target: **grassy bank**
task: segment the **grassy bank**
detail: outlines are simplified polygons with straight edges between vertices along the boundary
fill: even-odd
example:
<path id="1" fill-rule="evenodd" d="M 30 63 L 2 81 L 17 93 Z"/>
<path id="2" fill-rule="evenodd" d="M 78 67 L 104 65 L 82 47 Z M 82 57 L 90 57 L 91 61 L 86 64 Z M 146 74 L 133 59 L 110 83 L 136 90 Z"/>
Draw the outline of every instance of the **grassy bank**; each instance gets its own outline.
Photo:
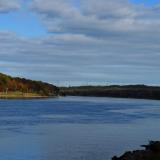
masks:
<path id="1" fill-rule="evenodd" d="M 50 96 L 45 96 L 35 93 L 30 93 L 16 92 L 7 92 L 9 93 L 0 92 L 0 99 L 23 99 L 38 98 L 46 98 Z"/>

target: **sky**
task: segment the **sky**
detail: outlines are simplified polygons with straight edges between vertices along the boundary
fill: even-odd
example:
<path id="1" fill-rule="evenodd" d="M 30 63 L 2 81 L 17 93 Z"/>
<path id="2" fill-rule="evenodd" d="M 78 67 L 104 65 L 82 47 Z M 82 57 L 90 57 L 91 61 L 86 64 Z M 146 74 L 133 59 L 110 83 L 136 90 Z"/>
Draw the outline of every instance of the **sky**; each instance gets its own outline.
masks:
<path id="1" fill-rule="evenodd" d="M 160 85 L 160 0 L 73 0 L 0 0 L 0 72 L 15 76 L 25 77 L 31 79 L 45 81 L 59 86 L 66 85 L 89 85 L 133 84 Z"/>

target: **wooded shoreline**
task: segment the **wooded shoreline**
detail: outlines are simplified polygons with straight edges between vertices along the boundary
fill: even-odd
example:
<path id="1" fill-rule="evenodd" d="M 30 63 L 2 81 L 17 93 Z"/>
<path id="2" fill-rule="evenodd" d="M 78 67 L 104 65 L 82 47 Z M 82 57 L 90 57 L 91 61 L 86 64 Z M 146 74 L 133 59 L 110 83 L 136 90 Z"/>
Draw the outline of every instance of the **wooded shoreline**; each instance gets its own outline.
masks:
<path id="1" fill-rule="evenodd" d="M 26 79 L 25 78 L 13 77 L 0 73 L 0 98 L 10 98 L 14 99 L 19 98 L 44 98 L 48 97 L 48 98 L 52 97 L 61 96 L 77 96 L 104 97 L 125 98 L 147 99 L 160 100 L 160 86 L 156 86 L 136 85 L 126 85 L 122 86 L 120 85 L 100 86 L 85 86 L 65 87 L 58 87 L 52 84 L 47 83 L 45 82 Z"/>
<path id="2" fill-rule="evenodd" d="M 59 95 L 59 88 L 51 84 L 45 82 L 32 80 L 23 78 L 15 77 L 11 77 L 11 76 L 0 73 L 0 98 L 8 99 L 12 99 L 29 98 L 39 98 L 54 97 Z"/>
<path id="3" fill-rule="evenodd" d="M 99 97 L 105 97 L 122 98 L 128 98 L 143 99 L 160 100 L 160 88 L 159 86 L 155 86 L 137 85 L 127 85 L 123 86 L 117 85 L 114 85 L 110 86 L 88 86 L 64 87 L 60 87 L 60 94 L 66 96 L 81 96 L 88 97 L 86 96 Z"/>

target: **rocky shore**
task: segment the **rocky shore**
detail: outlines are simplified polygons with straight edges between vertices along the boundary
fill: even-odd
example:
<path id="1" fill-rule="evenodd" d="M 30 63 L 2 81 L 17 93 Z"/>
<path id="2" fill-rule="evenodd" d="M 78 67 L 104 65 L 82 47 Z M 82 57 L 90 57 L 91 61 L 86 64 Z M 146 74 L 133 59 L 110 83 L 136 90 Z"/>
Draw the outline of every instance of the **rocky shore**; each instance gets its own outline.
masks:
<path id="1" fill-rule="evenodd" d="M 115 156 L 111 159 L 114 160 L 160 160 L 160 141 L 150 141 L 148 145 L 145 145 L 141 146 L 145 148 L 143 150 L 129 151 L 123 154 L 122 156 L 118 157 Z"/>

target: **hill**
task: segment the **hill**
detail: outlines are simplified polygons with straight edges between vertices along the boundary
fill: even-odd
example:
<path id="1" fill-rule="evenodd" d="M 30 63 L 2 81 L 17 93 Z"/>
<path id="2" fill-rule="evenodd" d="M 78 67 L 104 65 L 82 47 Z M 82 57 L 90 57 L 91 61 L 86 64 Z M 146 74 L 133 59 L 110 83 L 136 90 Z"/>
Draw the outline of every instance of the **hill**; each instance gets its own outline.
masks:
<path id="1" fill-rule="evenodd" d="M 147 99 L 153 99 L 160 100 L 160 87 L 153 86 L 137 85 L 129 85 L 123 86 L 117 85 L 114 85 L 110 86 L 86 86 L 68 87 L 62 87 L 61 86 L 60 91 L 62 95 L 77 96 L 86 96 L 103 97 L 108 97 L 125 98 L 130 98 Z"/>
<path id="2" fill-rule="evenodd" d="M 51 84 L 46 83 L 39 81 L 35 81 L 23 78 L 21 78 L 15 77 L 15 78 L 5 74 L 1 73 L 0 74 L 0 98 L 7 97 L 11 98 L 21 97 L 34 97 L 57 96 L 59 92 L 59 88 Z"/>

